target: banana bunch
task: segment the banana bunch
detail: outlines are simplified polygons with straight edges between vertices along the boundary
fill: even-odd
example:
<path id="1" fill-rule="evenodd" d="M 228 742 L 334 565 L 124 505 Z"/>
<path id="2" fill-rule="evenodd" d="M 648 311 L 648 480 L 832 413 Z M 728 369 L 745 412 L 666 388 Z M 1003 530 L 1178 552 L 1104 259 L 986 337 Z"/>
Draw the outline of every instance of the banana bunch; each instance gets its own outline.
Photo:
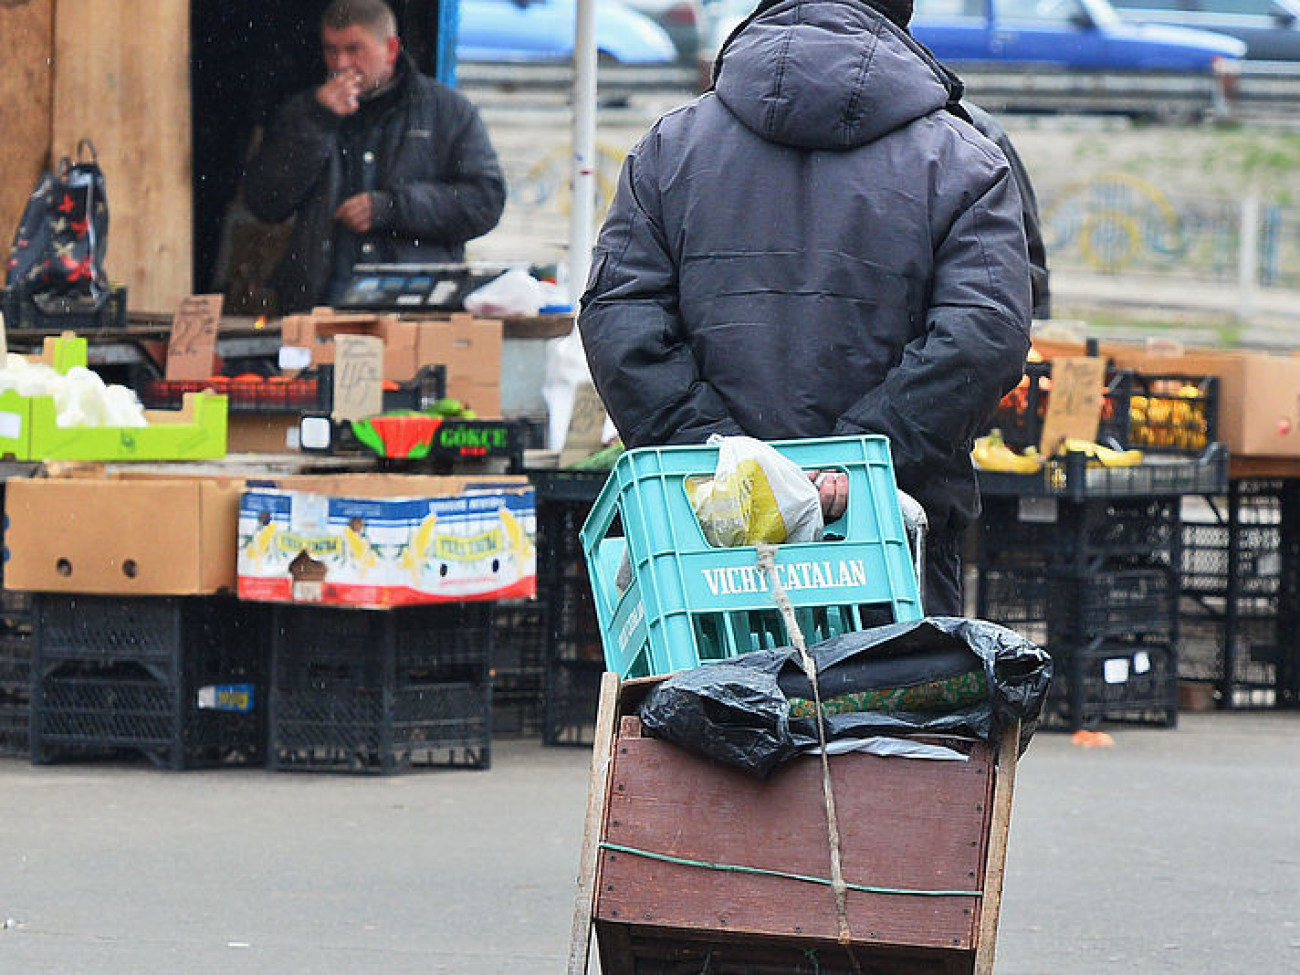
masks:
<path id="1" fill-rule="evenodd" d="M 1094 463 L 1107 468 L 1131 467 L 1141 464 L 1144 452 L 1136 449 L 1116 450 L 1097 443 L 1079 438 L 1064 438 L 1057 453 L 1061 455 L 1072 452 L 1081 452 L 1088 456 L 1090 465 Z"/>
<path id="2" fill-rule="evenodd" d="M 971 455 L 975 466 L 981 470 L 1007 473 L 1030 474 L 1039 472 L 1043 465 L 1043 457 L 1031 446 L 1023 453 L 1018 453 L 1005 444 L 1000 430 L 994 429 L 988 434 L 977 439 L 974 443 Z"/>
<path id="3" fill-rule="evenodd" d="M 1196 450 L 1204 449 L 1208 435 L 1207 408 L 1208 402 L 1198 386 L 1186 383 L 1170 391 L 1153 390 L 1152 396 L 1134 395 L 1130 402 L 1130 425 L 1133 441 L 1141 445 Z"/>

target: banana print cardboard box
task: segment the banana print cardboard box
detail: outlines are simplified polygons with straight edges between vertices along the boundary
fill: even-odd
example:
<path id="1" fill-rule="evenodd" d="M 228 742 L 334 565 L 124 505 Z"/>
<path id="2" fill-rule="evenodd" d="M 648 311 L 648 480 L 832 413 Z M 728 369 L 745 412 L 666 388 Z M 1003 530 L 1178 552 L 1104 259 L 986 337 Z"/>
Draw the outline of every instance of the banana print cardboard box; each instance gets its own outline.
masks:
<path id="1" fill-rule="evenodd" d="M 262 486 L 250 485 L 241 498 L 238 533 L 238 592 L 241 598 L 260 601 L 317 603 L 372 608 L 385 608 L 424 603 L 534 596 L 536 590 L 535 495 L 526 478 L 503 476 L 481 481 L 449 476 L 361 475 L 287 477 Z"/>

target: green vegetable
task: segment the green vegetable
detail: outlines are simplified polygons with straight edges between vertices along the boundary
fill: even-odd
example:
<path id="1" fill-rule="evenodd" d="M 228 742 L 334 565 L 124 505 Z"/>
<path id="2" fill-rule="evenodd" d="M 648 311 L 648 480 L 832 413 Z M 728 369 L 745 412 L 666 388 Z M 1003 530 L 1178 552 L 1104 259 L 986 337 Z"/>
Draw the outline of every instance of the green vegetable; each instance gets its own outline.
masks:
<path id="1" fill-rule="evenodd" d="M 624 450 L 621 440 L 615 440 L 610 444 L 569 466 L 571 470 L 606 471 L 611 470 Z"/>

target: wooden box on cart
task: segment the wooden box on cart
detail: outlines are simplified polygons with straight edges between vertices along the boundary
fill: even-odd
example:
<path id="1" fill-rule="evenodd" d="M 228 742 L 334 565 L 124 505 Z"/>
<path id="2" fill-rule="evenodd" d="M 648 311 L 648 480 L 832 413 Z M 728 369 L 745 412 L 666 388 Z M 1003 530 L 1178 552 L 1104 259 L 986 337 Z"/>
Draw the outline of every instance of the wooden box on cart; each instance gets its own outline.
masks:
<path id="1" fill-rule="evenodd" d="M 965 739 L 935 739 L 968 755 L 966 762 L 884 758 L 855 751 L 829 759 L 845 882 L 847 939 L 841 941 L 839 916 L 831 886 L 830 844 L 820 758 L 803 756 L 782 764 L 766 781 L 696 755 L 669 742 L 642 736 L 636 706 L 657 677 L 621 683 L 607 672 L 602 688 L 568 975 L 586 974 L 591 932 L 596 934 L 602 975 L 661 975 L 682 971 L 765 973 L 887 971 L 894 975 L 983 975 L 992 971 L 1019 733 L 1014 727 L 996 744 Z"/>

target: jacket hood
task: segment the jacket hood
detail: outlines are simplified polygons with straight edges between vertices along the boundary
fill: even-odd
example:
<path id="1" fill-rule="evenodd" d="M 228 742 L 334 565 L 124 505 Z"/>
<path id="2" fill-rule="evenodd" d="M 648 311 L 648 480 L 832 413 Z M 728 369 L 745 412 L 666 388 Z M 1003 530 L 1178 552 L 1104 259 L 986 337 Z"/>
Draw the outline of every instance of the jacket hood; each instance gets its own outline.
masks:
<path id="1" fill-rule="evenodd" d="M 946 73 L 921 45 L 877 11 L 858 0 L 787 0 L 770 7 L 732 35 L 724 46 L 715 88 L 718 98 L 743 124 L 767 141 L 803 148 L 839 150 L 857 147 L 946 106 L 952 98 Z"/>

